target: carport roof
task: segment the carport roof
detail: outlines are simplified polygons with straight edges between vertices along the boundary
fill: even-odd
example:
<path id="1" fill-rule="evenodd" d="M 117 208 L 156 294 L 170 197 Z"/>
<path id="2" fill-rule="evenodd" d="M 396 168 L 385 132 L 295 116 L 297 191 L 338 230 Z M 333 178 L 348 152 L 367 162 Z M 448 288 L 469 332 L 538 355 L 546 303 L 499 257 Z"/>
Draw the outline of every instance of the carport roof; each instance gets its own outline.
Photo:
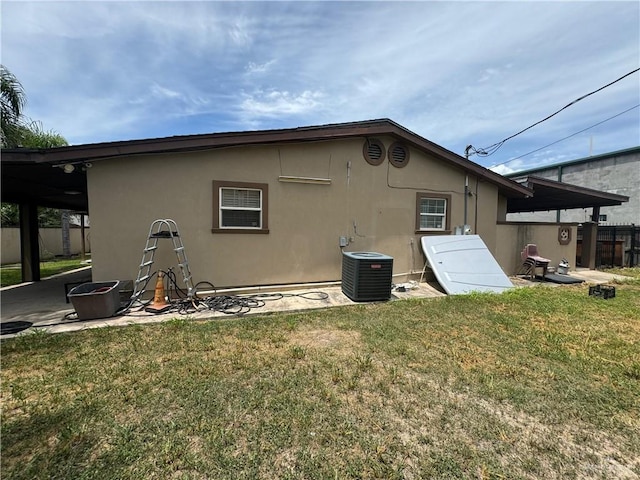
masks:
<path id="1" fill-rule="evenodd" d="M 18 203 L 32 203 L 39 206 L 72 210 L 78 212 L 87 212 L 88 208 L 87 186 L 86 173 L 81 167 L 74 168 L 74 172 L 68 174 L 61 168 L 57 167 L 46 161 L 37 161 L 29 156 L 11 155 L 3 151 L 1 165 L 1 198 L 3 202 Z"/>
<path id="2" fill-rule="evenodd" d="M 507 202 L 507 213 L 512 213 L 587 208 L 619 205 L 629 201 L 629 197 L 621 195 L 600 191 L 565 183 L 534 176 L 527 176 L 517 181 L 533 191 L 533 196 L 529 198 L 509 198 Z"/>

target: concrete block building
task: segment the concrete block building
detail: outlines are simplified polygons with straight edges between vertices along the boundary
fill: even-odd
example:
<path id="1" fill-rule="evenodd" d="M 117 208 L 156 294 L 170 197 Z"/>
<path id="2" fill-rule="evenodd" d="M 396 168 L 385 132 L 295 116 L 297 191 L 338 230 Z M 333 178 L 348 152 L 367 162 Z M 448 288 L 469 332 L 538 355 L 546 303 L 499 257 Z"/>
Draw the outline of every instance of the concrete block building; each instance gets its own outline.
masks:
<path id="1" fill-rule="evenodd" d="M 517 182 L 532 176 L 629 197 L 629 201 L 620 205 L 600 207 L 598 218 L 591 219 L 592 210 L 588 208 L 512 213 L 506 217 L 510 221 L 557 222 L 569 222 L 582 223 L 595 221 L 602 225 L 640 225 L 640 146 L 632 148 L 588 157 L 513 173 L 506 176 Z"/>

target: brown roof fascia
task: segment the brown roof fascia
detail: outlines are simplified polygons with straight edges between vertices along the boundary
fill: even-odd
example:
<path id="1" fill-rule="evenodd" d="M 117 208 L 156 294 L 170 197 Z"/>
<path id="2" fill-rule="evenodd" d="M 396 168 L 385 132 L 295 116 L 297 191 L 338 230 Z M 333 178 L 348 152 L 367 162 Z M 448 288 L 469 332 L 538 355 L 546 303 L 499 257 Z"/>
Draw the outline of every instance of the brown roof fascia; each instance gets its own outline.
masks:
<path id="1" fill-rule="evenodd" d="M 202 134 L 135 140 L 76 145 L 46 149 L 19 149 L 3 150 L 2 155 L 4 161 L 22 161 L 60 163 L 87 160 L 93 161 L 129 155 L 192 151 L 225 147 L 303 141 L 317 141 L 377 134 L 382 130 L 370 126 L 379 126 L 381 121 L 367 121 L 288 129 Z"/>
<path id="2" fill-rule="evenodd" d="M 507 196 L 528 197 L 532 195 L 532 191 L 521 184 L 489 170 L 414 133 L 389 119 L 374 120 L 285 129 L 203 134 L 89 144 L 60 147 L 43 150 L 21 149 L 3 150 L 2 155 L 3 162 L 25 162 L 62 164 L 67 163 L 102 160 L 121 156 L 194 151 L 236 146 L 265 144 L 331 140 L 364 136 L 383 135 L 391 135 L 404 140 L 416 148 L 425 150 L 461 168 L 465 171 L 497 185 Z"/>

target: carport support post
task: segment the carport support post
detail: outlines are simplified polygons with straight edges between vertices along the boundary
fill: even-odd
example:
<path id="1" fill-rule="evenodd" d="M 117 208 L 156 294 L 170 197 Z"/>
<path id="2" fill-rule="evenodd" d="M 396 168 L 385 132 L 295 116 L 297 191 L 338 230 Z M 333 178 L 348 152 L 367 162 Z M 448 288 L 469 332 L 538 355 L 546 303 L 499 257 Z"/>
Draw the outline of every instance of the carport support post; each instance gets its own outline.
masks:
<path id="1" fill-rule="evenodd" d="M 70 225 L 70 214 L 69 210 L 61 210 L 61 223 L 62 237 L 63 257 L 70 257 L 71 255 Z"/>
<path id="2" fill-rule="evenodd" d="M 583 267 L 586 267 L 591 270 L 594 270 L 596 266 L 596 250 L 597 232 L 598 222 L 584 222 L 582 230 L 582 245 L 581 262 Z"/>
<path id="3" fill-rule="evenodd" d="M 37 205 L 30 203 L 19 205 L 20 228 L 21 264 L 22 282 L 40 281 L 40 266 L 38 234 L 38 212 Z"/>
<path id="4" fill-rule="evenodd" d="M 81 213 L 80 217 L 81 225 L 81 256 L 82 260 L 85 260 L 86 256 L 86 252 L 85 231 L 85 224 L 84 213 Z"/>

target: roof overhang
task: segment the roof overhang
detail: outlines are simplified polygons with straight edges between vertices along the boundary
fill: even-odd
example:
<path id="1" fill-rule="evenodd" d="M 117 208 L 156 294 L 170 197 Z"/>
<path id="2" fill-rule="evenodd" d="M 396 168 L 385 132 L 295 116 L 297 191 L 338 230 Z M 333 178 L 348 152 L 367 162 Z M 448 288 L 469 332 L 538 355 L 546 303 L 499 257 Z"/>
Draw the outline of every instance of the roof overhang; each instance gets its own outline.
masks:
<path id="1" fill-rule="evenodd" d="M 12 149 L 2 151 L 2 201 L 18 203 L 25 201 L 34 201 L 40 205 L 86 211 L 88 207 L 86 175 L 82 166 L 92 162 L 124 157 L 133 157 L 141 155 L 188 152 L 243 146 L 337 140 L 349 138 L 387 135 L 406 142 L 415 148 L 425 151 L 460 168 L 465 172 L 496 185 L 502 194 L 509 198 L 526 198 L 532 193 L 529 188 L 483 167 L 414 133 L 389 119 L 272 130 L 204 134 L 89 144 L 43 149 Z M 64 173 L 63 166 L 68 164 L 76 167 L 72 173 Z"/>
<path id="2" fill-rule="evenodd" d="M 87 182 L 85 169 L 78 165 L 74 165 L 73 171 L 66 174 L 64 168 L 45 161 L 34 161 L 27 155 L 13 155 L 13 159 L 8 160 L 3 151 L 1 166 L 1 201 L 19 204 L 31 203 L 39 206 L 71 210 L 78 212 L 88 212 Z"/>
<path id="3" fill-rule="evenodd" d="M 141 155 L 188 152 L 243 146 L 337 140 L 349 138 L 387 135 L 403 141 L 416 148 L 429 153 L 435 157 L 444 160 L 470 174 L 496 185 L 501 193 L 507 197 L 523 198 L 532 195 L 529 188 L 477 164 L 418 135 L 388 119 L 366 121 L 284 129 L 191 135 L 68 146 L 41 150 L 19 148 L 2 151 L 3 187 L 2 200 L 15 202 L 19 198 L 38 198 L 38 191 L 43 190 L 42 202 L 81 206 L 86 210 L 86 178 L 81 169 L 65 178 L 60 167 L 66 164 L 79 165 L 122 157 L 133 157 Z M 70 198 L 64 191 L 79 191 L 83 193 L 84 203 L 78 198 Z M 36 172 L 34 182 L 30 182 L 30 171 Z M 76 183 L 70 185 L 72 175 L 76 175 Z M 5 183 L 5 173 L 8 177 Z"/>
<path id="4" fill-rule="evenodd" d="M 509 198 L 507 202 L 507 213 L 512 213 L 587 208 L 619 205 L 629 201 L 629 197 L 621 195 L 600 191 L 565 183 L 534 176 L 523 177 L 519 182 L 533 191 L 533 196 L 529 198 Z"/>

